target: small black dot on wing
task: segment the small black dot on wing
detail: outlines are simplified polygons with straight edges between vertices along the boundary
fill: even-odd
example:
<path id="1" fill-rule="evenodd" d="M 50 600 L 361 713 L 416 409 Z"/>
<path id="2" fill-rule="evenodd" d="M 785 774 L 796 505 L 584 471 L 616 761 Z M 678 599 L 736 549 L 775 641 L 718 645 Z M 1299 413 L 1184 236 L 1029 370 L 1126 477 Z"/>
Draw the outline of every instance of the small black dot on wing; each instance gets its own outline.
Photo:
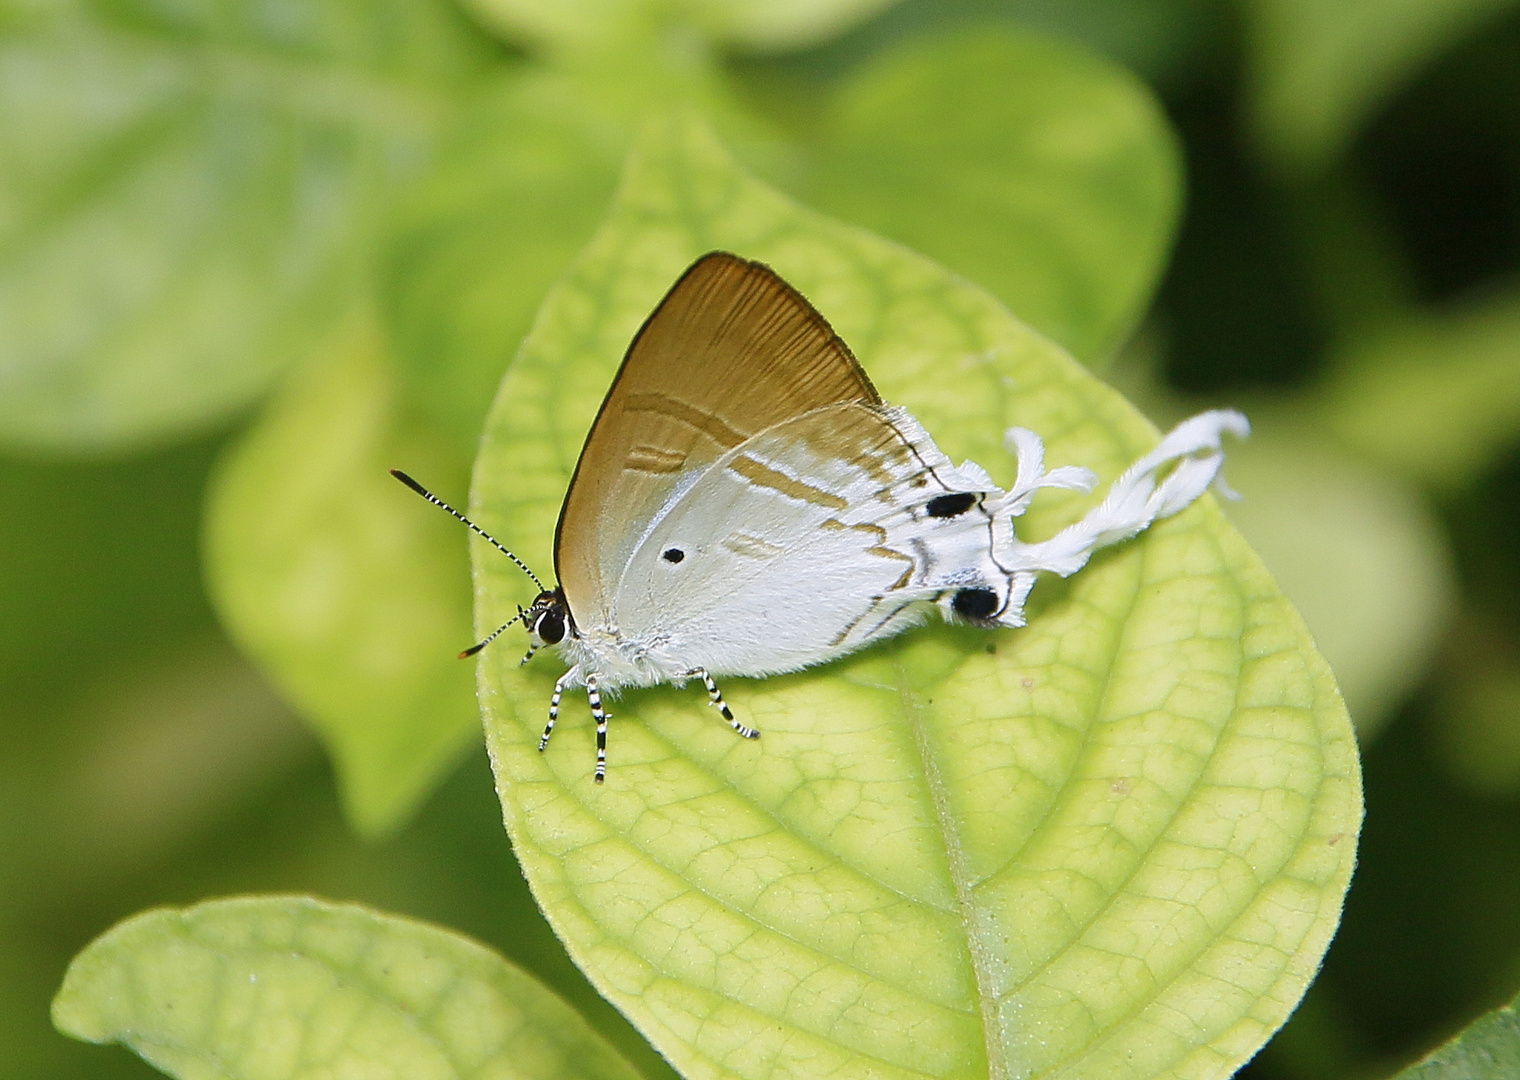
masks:
<path id="1" fill-rule="evenodd" d="M 969 510 L 977 501 L 977 496 L 973 493 L 964 492 L 941 495 L 929 500 L 925 507 L 925 511 L 931 518 L 948 518 L 957 516 Z"/>
<path id="2" fill-rule="evenodd" d="M 681 549 L 672 547 L 665 550 L 661 555 L 664 560 L 673 564 L 680 563 L 685 557 L 685 553 Z"/>
<path id="3" fill-rule="evenodd" d="M 998 605 L 998 596 L 993 590 L 985 588 L 964 588 L 957 591 L 950 604 L 957 614 L 969 619 L 978 620 L 986 620 L 996 612 Z"/>

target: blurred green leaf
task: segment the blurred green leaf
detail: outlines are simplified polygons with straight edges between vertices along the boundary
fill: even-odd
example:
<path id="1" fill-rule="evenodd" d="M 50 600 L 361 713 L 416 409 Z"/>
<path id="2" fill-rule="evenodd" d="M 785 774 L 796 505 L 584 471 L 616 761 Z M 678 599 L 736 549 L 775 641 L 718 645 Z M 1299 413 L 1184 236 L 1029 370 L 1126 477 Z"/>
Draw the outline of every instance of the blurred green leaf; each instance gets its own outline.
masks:
<path id="1" fill-rule="evenodd" d="M 1422 481 L 1449 487 L 1467 482 L 1497 454 L 1514 445 L 1520 432 L 1520 289 L 1511 288 L 1460 309 L 1444 312 L 1416 312 L 1362 333 L 1342 346 L 1319 402 L 1318 419 L 1356 450 Z"/>
<path id="2" fill-rule="evenodd" d="M 1067 588 L 1043 584 L 1030 627 L 1006 634 L 938 625 L 811 673 L 723 684 L 730 703 L 765 734 L 757 743 L 735 738 L 690 687 L 630 693 L 614 726 L 608 783 L 592 784 L 592 733 L 583 707 L 569 706 L 548 754 L 535 749 L 558 664 L 519 665 L 513 647 L 483 652 L 479 682 L 498 785 L 513 846 L 551 923 L 593 981 L 685 1075 L 903 1077 L 1224 1075 L 1247 1059 L 1284 1020 L 1312 976 L 1335 925 L 1354 857 L 1361 805 L 1355 739 L 1329 674 L 1297 616 L 1241 539 L 1206 501 L 1091 566 Z M 476 517 L 534 565 L 548 566 L 556 513 L 582 440 L 630 337 L 681 269 L 706 250 L 722 247 L 770 262 L 829 316 L 888 399 L 910 406 L 952 456 L 968 455 L 1010 477 L 1002 431 L 1016 421 L 1046 434 L 1052 463 L 1084 463 L 1111 477 L 1156 436 L 1128 405 L 976 288 L 897 246 L 803 210 L 741 173 L 703 130 L 683 119 L 651 126 L 632 158 L 613 214 L 545 304 L 490 418 L 473 488 Z M 504 558 L 477 551 L 478 624 L 492 625 L 532 591 Z M 1046 535 L 1079 513 L 1084 498 L 1046 499 L 1028 519 L 1031 535 Z"/>
<path id="3" fill-rule="evenodd" d="M 452 110 L 452 93 L 479 66 L 483 44 L 441 0 L 300 0 L 288 4 L 164 5 L 138 0 L 29 7 L 0 26 L 0 440 L 54 450 L 113 451 L 203 428 L 255 398 L 322 325 L 346 308 L 355 275 L 367 265 L 370 234 L 396 185 L 421 170 L 436 131 Z"/>
<path id="4" fill-rule="evenodd" d="M 1512 637 L 1486 620 L 1471 616 L 1458 626 L 1444 655 L 1430 727 L 1431 744 L 1447 775 L 1468 790 L 1488 798 L 1503 799 L 1520 795 L 1520 684 L 1520 658 Z"/>
<path id="5" fill-rule="evenodd" d="M 1212 0 L 1067 0 L 1055 5 L 1046 0 L 961 0 L 953 6 L 945 0 L 928 0 L 943 9 L 957 6 L 980 18 L 1004 16 L 1028 28 L 1081 43 L 1142 76 L 1149 84 L 1176 83 L 1189 76 L 1214 47 L 1232 15 L 1227 6 Z"/>
<path id="6" fill-rule="evenodd" d="M 768 50 L 801 49 L 832 38 L 894 4 L 900 0 L 687 0 L 693 3 L 693 21 L 701 25 L 714 40 L 738 47 Z"/>
<path id="7" fill-rule="evenodd" d="M 405 468 L 446 496 L 464 489 L 465 466 L 449 441 L 407 417 L 382 345 L 370 324 L 359 319 L 329 343 L 324 358 L 278 396 L 243 440 L 229 451 L 212 482 L 207 504 L 206 551 L 208 582 L 219 611 L 235 639 L 318 730 L 335 760 L 346 808 L 356 826 L 369 834 L 388 830 L 405 819 L 477 732 L 478 715 L 468 666 L 455 659 L 470 635 L 464 529 L 386 475 L 389 467 Z"/>
<path id="8" fill-rule="evenodd" d="M 217 447 L 209 439 L 125 460 L 101 461 L 45 461 L 0 457 L 0 504 L 15 509 L 0 515 L 0 730 L 15 735 L 36 731 L 62 737 L 48 710 L 79 692 L 78 658 L 103 654 L 128 663 L 184 641 L 215 633 L 215 620 L 201 585 L 198 543 L 202 490 Z"/>
<path id="9" fill-rule="evenodd" d="M 629 119 L 608 107 L 583 81 L 563 74 L 537 71 L 504 81 L 482 100 L 443 153 L 429 181 L 407 207 L 387 260 L 386 307 L 410 398 L 459 439 L 462 448 L 473 448 L 501 375 L 520 343 L 549 285 L 559 276 L 605 214 L 628 137 Z"/>
<path id="10" fill-rule="evenodd" d="M 146 663 L 121 663 L 116 657 L 93 673 L 77 704 L 61 717 L 50 717 L 69 732 L 59 762 L 31 763 L 26 792 L 37 809 L 35 825 L 53 843 L 45 889 L 66 895 L 116 882 L 145 866 L 154 866 L 188 850 L 282 777 L 321 756 L 313 738 L 248 661 L 219 636 L 170 650 Z"/>
<path id="11" fill-rule="evenodd" d="M 1118 70 L 1075 49 L 1008 31 L 982 31 L 908 47 L 849 84 L 804 187 L 837 212 L 939 256 L 957 270 L 989 283 L 1035 325 L 1098 361 L 1126 334 L 1149 296 L 1171 235 L 1179 182 L 1171 136 L 1145 89 Z M 387 305 L 410 395 L 465 445 L 473 444 L 497 384 L 547 289 L 603 217 L 631 131 L 647 108 L 700 101 L 708 116 L 743 143 L 749 157 L 793 176 L 787 152 L 735 104 L 716 74 L 699 63 L 683 70 L 657 56 L 516 73 L 483 98 L 404 213 L 387 264 Z M 979 95 L 997 109 L 966 109 Z"/>
<path id="12" fill-rule="evenodd" d="M 613 48 L 666 26 L 700 30 L 711 40 L 741 47 L 768 49 L 798 49 L 829 39 L 898 0 L 465 0 L 467 6 L 508 37 L 564 52 L 588 47 Z"/>
<path id="13" fill-rule="evenodd" d="M 1514 3 L 1509 0 L 1247 0 L 1250 75 L 1247 95 L 1260 150 L 1270 163 L 1286 175 L 1300 176 L 1321 171 L 1340 155 L 1360 127 L 1379 105 L 1448 47 Z"/>
<path id="14" fill-rule="evenodd" d="M 1121 69 L 1079 48 L 1037 36 L 991 26 L 906 42 L 862 67 L 844 85 L 819 145 L 815 171 L 806 193 L 820 208 L 919 250 L 989 289 L 1026 321 L 1096 367 L 1132 330 L 1149 302 L 1171 243 L 1180 203 L 1181 178 L 1178 149 L 1158 104 L 1143 84 Z"/>
<path id="15" fill-rule="evenodd" d="M 1399 1073 L 1393 1080 L 1493 1080 L 1520 1075 L 1520 998 L 1481 1017 L 1449 1042 L 1422 1061 Z"/>
<path id="16" fill-rule="evenodd" d="M 1251 543 L 1300 612 L 1333 671 L 1363 741 L 1371 737 L 1425 675 L 1457 599 L 1447 541 L 1426 505 L 1400 478 L 1357 461 L 1286 414 L 1255 409 L 1251 440 L 1232 450 L 1226 470 L 1230 482 L 1245 498 L 1228 506 L 1228 515 Z"/>
<path id="17" fill-rule="evenodd" d="M 386 309 L 410 397 L 471 453 L 503 372 L 525 335 L 544 295 L 605 216 L 625 152 L 642 115 L 677 104 L 700 109 L 755 160 L 771 164 L 796 152 L 735 101 L 710 57 L 677 62 L 635 40 L 612 52 L 513 72 L 483 93 L 442 153 L 429 178 L 400 213 L 384 270 Z"/>
<path id="18" fill-rule="evenodd" d="M 474 941 L 438 928 L 360 907 L 292 897 L 249 897 L 144 913 L 116 926 L 76 957 L 53 1004 L 54 1023 L 68 1035 L 94 1042 L 120 1041 L 180 1080 L 279 1080 L 301 1076 L 391 1076 L 419 1080 L 488 1076 L 540 1080 L 562 1077 L 636 1080 L 638 1074 L 569 1006 L 521 970 Z"/>

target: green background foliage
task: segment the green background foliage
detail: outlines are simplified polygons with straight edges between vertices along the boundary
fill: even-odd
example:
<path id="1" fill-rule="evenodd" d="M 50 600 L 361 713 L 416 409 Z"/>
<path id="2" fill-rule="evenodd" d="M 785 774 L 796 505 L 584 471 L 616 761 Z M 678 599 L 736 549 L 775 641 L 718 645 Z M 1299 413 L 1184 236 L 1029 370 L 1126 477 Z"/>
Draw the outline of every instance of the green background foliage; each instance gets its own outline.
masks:
<path id="1" fill-rule="evenodd" d="M 1397 1080 L 1465 1080 L 1470 1077 L 1505 1076 L 1520 1070 L 1520 1019 L 1514 1001 L 1478 1019 L 1458 1036 L 1425 1059 L 1399 1074 Z"/>
<path id="2" fill-rule="evenodd" d="M 529 976 L 482 946 L 420 922 L 379 915 L 357 905 L 332 905 L 306 898 L 259 897 L 209 902 L 186 910 L 159 910 L 136 916 L 96 941 L 78 957 L 54 1003 L 54 1020 L 62 1031 L 93 1041 L 119 1039 L 172 1075 L 188 1077 L 309 1075 L 329 1070 L 338 1074 L 411 1077 L 420 1080 L 474 1075 L 601 1080 L 635 1080 L 638 1074 L 582 1017 Z"/>
<path id="3" fill-rule="evenodd" d="M 126 1050 L 65 1040 L 47 1014 L 70 957 L 133 911 L 241 892 L 307 892 L 425 918 L 478 937 L 555 992 L 644 1077 L 672 1075 L 645 1035 L 690 1064 L 713 1050 L 639 1007 L 638 977 L 613 948 L 659 941 L 617 930 L 624 909 L 571 918 L 582 880 L 550 880 L 541 847 L 575 822 L 644 844 L 633 822 L 678 822 L 675 805 L 586 798 L 587 731 L 571 710 L 549 757 L 523 753 L 552 660 L 538 660 L 519 710 L 511 645 L 485 660 L 499 769 L 542 782 L 505 789 L 519 855 L 588 982 L 538 910 L 503 834 L 459 648 L 470 640 L 467 543 L 382 471 L 402 465 L 461 503 L 494 390 L 549 292 L 605 220 L 641 116 L 675 106 L 700 114 L 749 173 L 834 220 L 829 237 L 865 227 L 969 279 L 1167 424 L 1207 401 L 1245 406 L 1258 428 L 1228 472 L 1248 500 L 1227 510 L 1301 611 L 1346 694 L 1365 752 L 1369 818 L 1343 928 L 1304 1004 L 1246 1074 L 1283 1080 L 1391 1075 L 1520 984 L 1520 625 L 1515 274 L 1520 269 L 1519 14 L 1506 2 L 1224 0 L 918 0 L 764 4 L 403 0 L 155 4 L 146 0 L 0 1 L 0 572 L 0 1076 L 155 1076 Z M 902 711 L 861 701 L 931 679 L 941 721 L 973 715 L 983 687 L 1059 636 L 1070 613 L 1185 535 L 1233 536 L 1202 507 L 1136 550 L 1036 592 L 1039 623 L 983 654 L 978 636 L 933 629 L 821 673 L 729 690 L 769 719 L 761 745 L 740 744 L 685 692 L 640 694 L 614 723 L 614 777 L 657 800 L 638 780 L 663 760 L 683 784 L 720 776 L 717 819 L 732 831 L 759 808 L 789 740 L 823 737 L 784 722 L 798 696 L 836 695 L 840 715 L 877 718 L 884 739 Z M 835 318 L 894 399 L 912 405 L 946 446 L 999 470 L 998 424 L 1053 414 L 902 370 L 813 259 L 766 251 Z M 481 485 L 475 503 L 542 565 L 567 462 L 538 460 L 517 521 L 503 522 Z M 1066 459 L 1113 470 L 1147 438 L 1133 415 L 1107 405 L 1105 439 L 1042 429 Z M 695 251 L 677 245 L 633 273 L 597 363 Z M 1427 1068 L 1458 1077 L 1512 1050 L 1502 1014 Z M 1314 963 L 1310 947 L 1285 990 L 1216 1067 L 1227 1071 L 1281 1020 Z M 484 563 L 481 621 L 520 598 L 522 584 Z M 705 924 L 672 915 L 670 965 L 688 962 Z M 1062 358 L 1067 407 L 1109 400 Z M 818 748 L 825 781 L 873 742 Z M 502 399 L 480 468 L 498 468 L 510 402 Z M 1049 497 L 1029 527 L 1052 527 L 1077 505 Z M 575 386 L 583 412 L 606 381 L 593 363 Z M 536 835 L 528 791 L 557 792 Z M 572 455 L 585 421 L 577 413 L 553 445 Z M 66 1019 L 62 1023 L 91 1038 L 125 1031 Z M 754 958 L 757 994 L 781 977 Z M 1030 357 L 1058 354 L 1022 329 Z M 984 1043 L 947 1036 L 922 1052 Z M 834 804 L 804 785 L 816 814 Z M 957 283 L 940 298 L 984 295 Z"/>

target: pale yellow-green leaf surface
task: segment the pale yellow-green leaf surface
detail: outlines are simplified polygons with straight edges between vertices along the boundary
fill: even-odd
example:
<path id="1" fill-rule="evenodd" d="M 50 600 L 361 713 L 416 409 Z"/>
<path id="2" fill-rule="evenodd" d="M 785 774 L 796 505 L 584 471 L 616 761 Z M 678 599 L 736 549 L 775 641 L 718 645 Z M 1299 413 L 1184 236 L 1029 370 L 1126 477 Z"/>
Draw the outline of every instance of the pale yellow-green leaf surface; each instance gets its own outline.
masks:
<path id="1" fill-rule="evenodd" d="M 183 909 L 159 909 L 133 917 L 104 934 L 74 959 L 53 1005 L 54 1024 L 69 1035 L 95 1042 L 120 1041 L 179 1080 L 561 1080 L 636 1080 L 638 1074 L 570 1007 L 534 979 L 477 942 L 430 925 L 350 905 L 297 897 L 267 896 L 214 901 Z"/>
<path id="2" fill-rule="evenodd" d="M 723 691 L 739 716 L 763 732 L 758 742 L 736 738 L 693 687 L 631 692 L 613 705 L 608 783 L 592 784 L 593 732 L 583 694 L 570 695 L 548 753 L 536 750 L 551 687 L 564 666 L 548 656 L 519 668 L 520 635 L 483 652 L 478 682 L 508 830 L 537 898 L 577 962 L 686 1077 L 1065 1078 L 1226 1077 L 1281 1025 L 1314 973 L 1339 916 L 1360 823 L 1359 771 L 1351 728 L 1332 680 L 1296 613 L 1210 500 L 1101 557 L 1073 580 L 1038 584 L 1027 629 L 993 633 L 934 624 L 827 667 L 769 680 L 727 679 Z M 1045 436 L 1050 464 L 1083 464 L 1111 479 L 1156 436 L 1132 408 L 974 286 L 902 248 L 802 209 L 740 172 L 702 128 L 673 118 L 644 131 L 607 222 L 549 297 L 501 388 L 477 464 L 472 503 L 477 519 L 547 574 L 557 509 L 586 431 L 631 335 L 678 274 L 701 253 L 719 247 L 768 262 L 810 298 L 854 349 L 886 400 L 909 407 L 953 458 L 972 457 L 1006 484 L 1014 473 L 1001 436 L 1015 422 Z M 478 628 L 509 618 L 533 590 L 499 554 L 476 547 Z M 1043 495 L 1020 529 L 1041 538 L 1082 512 L 1087 497 Z"/>

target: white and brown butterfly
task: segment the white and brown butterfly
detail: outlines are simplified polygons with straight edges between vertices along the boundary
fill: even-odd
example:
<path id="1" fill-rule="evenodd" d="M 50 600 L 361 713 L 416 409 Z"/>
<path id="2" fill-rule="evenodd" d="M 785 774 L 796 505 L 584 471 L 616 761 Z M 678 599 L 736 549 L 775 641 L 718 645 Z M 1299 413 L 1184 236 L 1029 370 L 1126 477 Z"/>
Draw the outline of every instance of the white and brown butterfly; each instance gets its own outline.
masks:
<path id="1" fill-rule="evenodd" d="M 565 690 L 585 686 L 597 728 L 596 782 L 605 778 L 607 719 L 603 696 L 625 688 L 700 680 L 723 717 L 744 738 L 759 734 L 734 718 L 715 682 L 717 676 L 762 677 L 825 663 L 906 629 L 936 605 L 946 618 L 993 628 L 1023 626 L 1023 604 L 1039 570 L 1072 574 L 1096 548 L 1123 539 L 1192 502 L 1216 478 L 1222 432 L 1247 433 L 1245 417 L 1226 410 L 1187 420 L 1119 479 L 1103 504 L 1047 542 L 1025 544 L 1012 524 L 1042 486 L 1090 490 L 1094 477 L 1086 468 L 1043 468 L 1043 444 L 1031 431 L 1011 428 L 1006 441 L 1019 460 L 1015 485 L 1005 492 L 974 462 L 954 466 L 908 411 L 885 404 L 846 345 L 807 301 L 766 265 L 713 251 L 683 273 L 634 338 L 587 437 L 561 510 L 553 549 L 559 586 L 548 590 L 517 557 L 400 471 L 397 478 L 468 524 L 515 561 L 542 590 L 532 605 L 463 655 L 474 654 L 519 620 L 530 629 L 530 652 L 553 645 L 571 665 L 555 685 L 539 749 L 547 747 Z"/>

